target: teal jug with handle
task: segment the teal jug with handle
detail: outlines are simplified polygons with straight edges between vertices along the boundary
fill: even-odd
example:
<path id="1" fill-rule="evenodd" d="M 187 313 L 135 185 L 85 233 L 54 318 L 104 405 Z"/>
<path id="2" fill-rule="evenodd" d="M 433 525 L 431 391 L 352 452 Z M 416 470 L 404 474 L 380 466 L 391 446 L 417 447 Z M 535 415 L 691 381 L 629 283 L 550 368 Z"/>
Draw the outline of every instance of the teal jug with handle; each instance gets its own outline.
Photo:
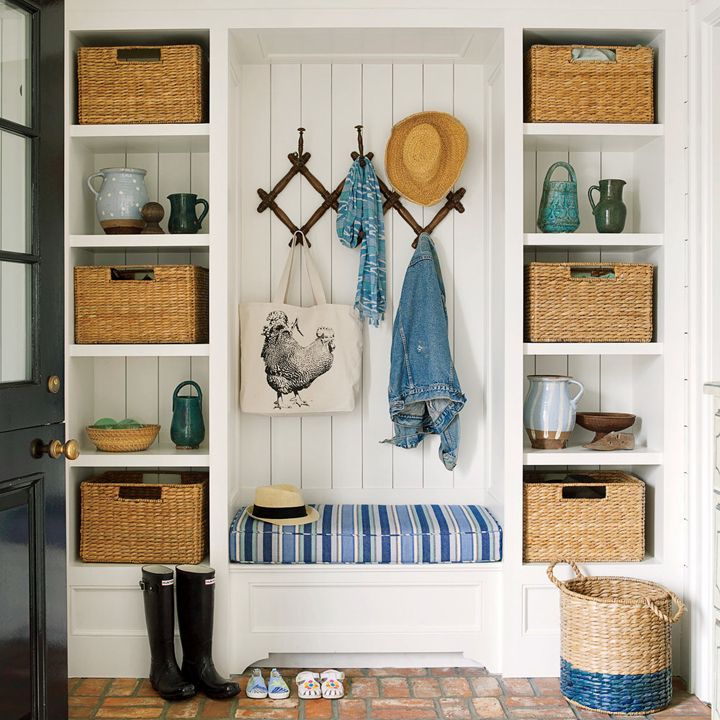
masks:
<path id="1" fill-rule="evenodd" d="M 200 387 L 196 382 L 189 380 L 179 383 L 173 394 L 173 413 L 170 433 L 171 439 L 178 449 L 197 449 L 205 436 L 205 429 L 202 410 L 202 392 Z M 196 389 L 197 395 L 178 395 L 179 391 L 186 386 L 190 386 Z"/>
<path id="2" fill-rule="evenodd" d="M 578 208 L 577 181 L 575 172 L 570 164 L 560 161 L 551 165 L 547 172 L 543 183 L 543 187 L 537 222 L 538 228 L 545 233 L 560 233 L 573 232 L 579 227 L 580 223 Z M 554 180 L 550 179 L 557 168 L 565 168 L 568 173 L 568 181 Z"/>
<path id="3" fill-rule="evenodd" d="M 168 222 L 168 229 L 171 234 L 195 234 L 200 230 L 202 223 L 208 212 L 209 208 L 208 201 L 192 193 L 175 193 L 167 196 L 170 202 L 171 210 L 170 216 Z M 196 213 L 196 206 L 201 204 L 204 208 L 199 218 Z"/>

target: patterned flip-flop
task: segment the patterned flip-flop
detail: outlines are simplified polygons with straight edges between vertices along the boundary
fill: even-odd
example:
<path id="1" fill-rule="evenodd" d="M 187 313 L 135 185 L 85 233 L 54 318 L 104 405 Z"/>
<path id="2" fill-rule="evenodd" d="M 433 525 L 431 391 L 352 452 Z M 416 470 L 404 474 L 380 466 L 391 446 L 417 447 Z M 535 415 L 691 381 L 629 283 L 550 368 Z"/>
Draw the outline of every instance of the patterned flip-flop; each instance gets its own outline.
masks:
<path id="1" fill-rule="evenodd" d="M 254 668 L 251 673 L 246 689 L 246 693 L 249 698 L 256 699 L 262 699 L 268 697 L 268 690 L 261 672 L 260 668 Z"/>
<path id="2" fill-rule="evenodd" d="M 319 677 L 317 673 L 313 673 L 310 671 L 302 671 L 297 675 L 296 680 L 298 688 L 298 696 L 302 699 L 316 699 L 321 697 L 322 693 L 320 684 L 317 679 Z"/>
<path id="3" fill-rule="evenodd" d="M 328 699 L 337 699 L 344 696 L 344 688 L 342 682 L 345 678 L 345 676 L 343 672 L 335 670 L 326 670 L 320 676 L 323 682 L 321 687 L 322 693 L 322 697 Z"/>
<path id="4" fill-rule="evenodd" d="M 271 671 L 268 683 L 268 697 L 272 699 L 284 699 L 290 696 L 290 691 L 286 683 L 277 669 L 273 668 Z"/>

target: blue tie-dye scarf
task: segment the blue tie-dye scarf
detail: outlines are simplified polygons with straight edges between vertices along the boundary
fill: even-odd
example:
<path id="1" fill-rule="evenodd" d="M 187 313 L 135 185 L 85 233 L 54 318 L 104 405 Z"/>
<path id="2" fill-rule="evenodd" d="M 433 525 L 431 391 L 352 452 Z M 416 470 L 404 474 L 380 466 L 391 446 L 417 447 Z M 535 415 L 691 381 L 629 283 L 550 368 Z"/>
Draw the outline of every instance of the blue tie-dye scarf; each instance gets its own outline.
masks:
<path id="1" fill-rule="evenodd" d="M 345 245 L 352 248 L 357 247 L 359 231 L 363 231 L 358 277 L 358 282 L 354 306 L 359 311 L 361 318 L 367 318 L 370 324 L 378 326 L 386 311 L 386 274 L 383 205 L 384 199 L 371 161 L 366 158 L 363 168 L 358 157 L 351 166 L 340 196 L 336 226 L 339 239 Z"/>

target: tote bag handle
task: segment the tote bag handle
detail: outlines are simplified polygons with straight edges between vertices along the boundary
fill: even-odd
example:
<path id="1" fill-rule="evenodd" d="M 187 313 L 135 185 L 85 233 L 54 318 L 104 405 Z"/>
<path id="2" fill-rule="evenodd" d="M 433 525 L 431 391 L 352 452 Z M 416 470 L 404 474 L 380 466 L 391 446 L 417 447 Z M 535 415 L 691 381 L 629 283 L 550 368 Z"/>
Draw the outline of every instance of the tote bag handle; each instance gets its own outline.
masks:
<path id="1" fill-rule="evenodd" d="M 289 289 L 290 279 L 296 251 L 299 244 L 303 249 L 302 254 L 305 260 L 304 264 L 309 281 L 315 305 L 323 305 L 327 303 L 322 283 L 311 256 L 311 254 L 306 242 L 301 244 L 296 241 L 292 244 L 284 269 L 277 286 L 272 295 L 272 304 L 286 304 L 287 294 Z M 301 235 L 304 241 L 306 236 L 301 231 L 297 231 Z"/>

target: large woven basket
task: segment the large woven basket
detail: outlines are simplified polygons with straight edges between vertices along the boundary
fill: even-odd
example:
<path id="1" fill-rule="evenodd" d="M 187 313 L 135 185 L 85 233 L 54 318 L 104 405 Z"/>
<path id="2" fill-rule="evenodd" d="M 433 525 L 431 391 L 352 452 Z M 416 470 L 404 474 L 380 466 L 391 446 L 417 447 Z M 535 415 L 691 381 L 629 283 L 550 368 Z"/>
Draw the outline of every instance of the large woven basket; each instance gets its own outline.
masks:
<path id="1" fill-rule="evenodd" d="M 155 440 L 160 430 L 160 425 L 150 424 L 135 428 L 112 429 L 90 426 L 86 427 L 86 432 L 89 439 L 99 451 L 112 452 L 134 452 L 143 451 L 149 448 Z"/>
<path id="2" fill-rule="evenodd" d="M 653 288 L 654 266 L 649 264 L 607 263 L 544 263 L 532 262 L 525 269 L 525 333 L 527 342 L 651 342 L 653 335 Z M 591 277 L 578 276 L 588 272 L 595 275 Z"/>
<path id="3" fill-rule="evenodd" d="M 208 272 L 206 268 L 190 265 L 159 265 L 155 266 L 79 266 L 74 268 L 75 312 L 75 342 L 83 344 L 116 343 L 208 343 Z M 134 279 L 147 276 L 152 279 Z"/>
<path id="4" fill-rule="evenodd" d="M 685 605 L 675 594 L 655 583 L 619 577 L 588 577 L 582 574 L 574 562 L 568 561 L 576 577 L 563 583 L 554 576 L 555 562 L 547 569 L 548 578 L 561 590 L 561 691 L 568 700 L 582 708 L 605 713 L 643 715 L 661 710 L 669 704 L 672 696 L 671 626 L 685 613 Z"/>
<path id="5" fill-rule="evenodd" d="M 78 90 L 78 119 L 81 124 L 168 123 L 200 123 L 207 119 L 207 70 L 202 49 L 199 45 L 168 46 L 80 47 L 77 54 Z"/>
<path id="6" fill-rule="evenodd" d="M 645 558 L 645 483 L 637 477 L 622 471 L 584 471 L 580 474 L 554 473 L 529 473 L 524 477 L 523 536 L 524 562 L 551 562 L 557 558 L 570 557 L 583 562 L 639 562 Z"/>
<path id="7" fill-rule="evenodd" d="M 80 483 L 81 513 L 80 540 L 80 557 L 85 562 L 128 563 L 198 563 L 208 554 L 208 474 L 200 472 L 162 473 L 179 477 L 179 483 L 145 484 L 143 472 L 109 471 L 99 476 Z"/>
<path id="8" fill-rule="evenodd" d="M 525 113 L 527 122 L 645 123 L 652 123 L 654 118 L 653 49 L 647 47 L 560 45 L 562 46 L 534 45 L 527 51 L 525 61 Z M 615 61 L 573 60 L 573 48 L 598 47 L 615 52 Z"/>

